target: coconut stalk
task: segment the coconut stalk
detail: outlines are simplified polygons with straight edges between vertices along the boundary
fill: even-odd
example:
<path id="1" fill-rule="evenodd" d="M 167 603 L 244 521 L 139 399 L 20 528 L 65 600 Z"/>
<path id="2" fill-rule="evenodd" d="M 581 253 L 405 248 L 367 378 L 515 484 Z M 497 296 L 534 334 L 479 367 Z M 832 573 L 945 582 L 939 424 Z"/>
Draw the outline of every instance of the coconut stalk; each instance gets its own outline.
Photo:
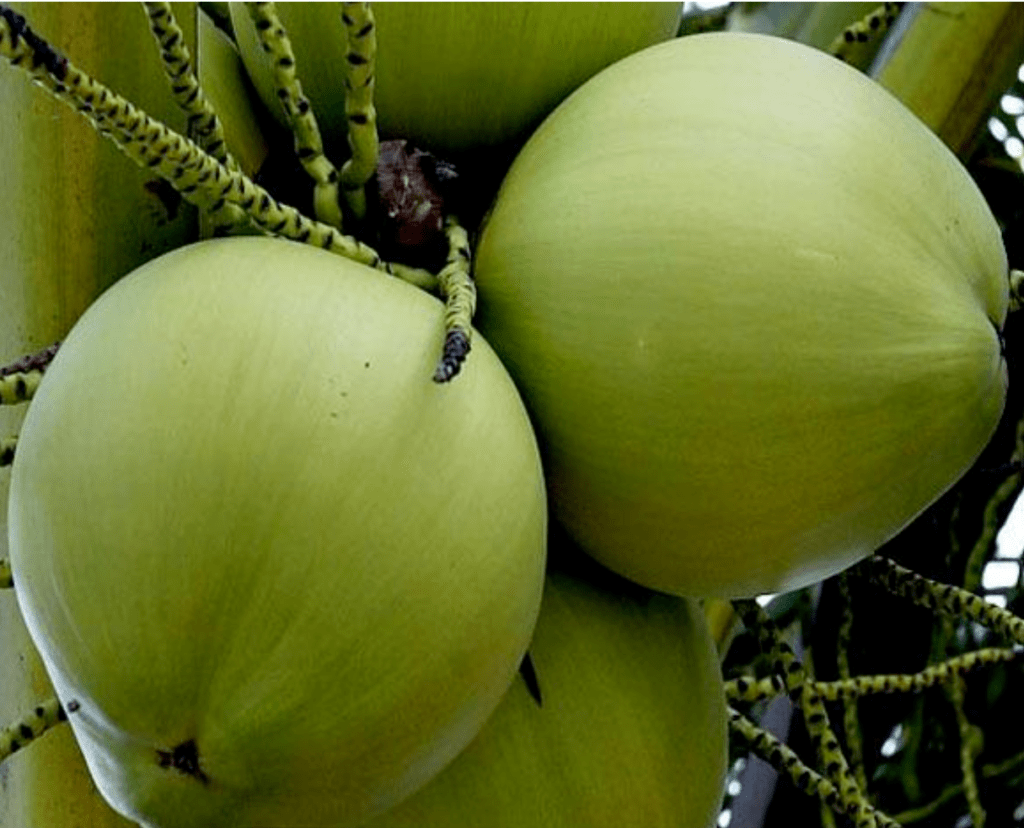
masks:
<path id="1" fill-rule="evenodd" d="M 1018 68 L 1024 59 L 1024 5 L 1017 3 L 921 3 L 911 5 L 904 10 L 897 28 L 879 54 L 871 73 L 885 87 L 899 98 L 964 161 L 969 157 L 983 133 L 983 127 L 999 98 L 1009 87 Z"/>
<path id="2" fill-rule="evenodd" d="M 121 153 L 72 111 L 12 72 L 0 76 L 0 95 L 6 115 L 0 122 L 0 144 L 5 162 L 2 188 L 8 200 L 0 218 L 0 262 L 0 363 L 5 364 L 60 340 L 99 293 L 138 265 L 196 238 L 196 214 L 154 176 L 127 163 Z M 88 71 L 114 85 L 178 130 L 186 129 L 185 118 L 173 103 L 143 8 L 135 4 L 15 4 L 57 48 L 74 55 Z M 0 828 L 23 828 L 27 826 L 117 828 L 132 825 L 108 808 L 93 785 L 70 729 L 59 724 L 3 764 Z M 13 722 L 54 694 L 28 635 L 12 590 L 0 591 L 0 722 Z M 26 405 L 0 405 L 0 440 L 15 436 L 19 428 Z M 195 46 L 195 8 L 181 3 L 174 8 L 192 50 Z M 0 558 L 7 558 L 6 510 L 0 510 Z M 9 469 L 0 469 L 0 503 L 8 500 Z"/>

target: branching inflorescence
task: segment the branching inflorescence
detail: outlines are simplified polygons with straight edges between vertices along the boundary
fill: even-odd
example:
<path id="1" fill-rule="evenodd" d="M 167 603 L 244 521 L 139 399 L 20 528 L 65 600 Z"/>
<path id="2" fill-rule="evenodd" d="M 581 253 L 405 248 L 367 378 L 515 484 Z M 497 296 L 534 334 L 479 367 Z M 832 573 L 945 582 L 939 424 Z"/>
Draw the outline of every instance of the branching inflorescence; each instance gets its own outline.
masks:
<path id="1" fill-rule="evenodd" d="M 370 246 L 321 221 L 311 220 L 289 205 L 279 203 L 269 192 L 238 171 L 231 169 L 191 140 L 171 130 L 75 66 L 29 27 L 24 17 L 0 5 L 0 54 L 13 65 L 27 71 L 35 82 L 86 117 L 100 133 L 111 139 L 131 160 L 163 177 L 186 199 L 203 210 L 217 214 L 233 204 L 266 233 L 299 242 L 314 245 L 398 277 L 425 290 L 438 291 L 439 279 L 427 270 L 403 264 L 385 262 Z M 444 382 L 455 376 L 468 348 L 444 352 L 434 377 Z M 166 9 L 151 9 L 151 20 L 166 41 L 173 41 L 173 18 Z M 165 63 L 175 73 L 182 73 L 184 55 L 169 42 L 170 48 L 163 48 Z M 190 81 L 185 96 L 187 107 L 196 103 L 201 90 Z M 463 294 L 445 295 L 449 303 L 465 305 Z M 462 310 L 446 314 L 447 319 L 462 319 Z M 173 82 L 185 86 L 180 76 Z"/>

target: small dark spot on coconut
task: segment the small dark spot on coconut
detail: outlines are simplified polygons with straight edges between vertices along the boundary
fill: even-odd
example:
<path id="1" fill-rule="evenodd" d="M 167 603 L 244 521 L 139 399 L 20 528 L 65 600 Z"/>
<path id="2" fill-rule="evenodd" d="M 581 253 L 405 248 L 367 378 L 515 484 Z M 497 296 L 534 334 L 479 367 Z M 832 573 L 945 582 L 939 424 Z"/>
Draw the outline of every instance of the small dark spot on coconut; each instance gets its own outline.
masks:
<path id="1" fill-rule="evenodd" d="M 178 745 L 170 751 L 156 750 L 158 766 L 165 768 L 172 768 L 178 771 L 183 775 L 193 777 L 205 785 L 210 781 L 201 768 L 198 748 L 194 740 L 190 739 Z"/>

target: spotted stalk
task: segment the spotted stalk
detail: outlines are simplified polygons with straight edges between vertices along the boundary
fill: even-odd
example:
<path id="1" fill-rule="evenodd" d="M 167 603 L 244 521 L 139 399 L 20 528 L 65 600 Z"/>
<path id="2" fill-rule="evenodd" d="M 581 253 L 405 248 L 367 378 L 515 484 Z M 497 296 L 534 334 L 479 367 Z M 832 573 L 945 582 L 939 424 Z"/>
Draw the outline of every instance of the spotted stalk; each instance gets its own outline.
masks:
<path id="1" fill-rule="evenodd" d="M 858 703 L 856 698 L 846 698 L 842 702 L 843 720 L 843 728 L 852 772 L 861 790 L 867 790 L 867 779 L 864 763 L 863 748 L 858 713 Z M 842 604 L 842 614 L 837 633 L 837 670 L 840 680 L 849 680 L 852 676 L 849 661 L 849 648 L 854 617 L 848 575 L 844 572 L 837 577 L 837 582 L 840 600 Z"/>
<path id="2" fill-rule="evenodd" d="M 374 102 L 376 43 L 376 33 L 374 17 L 369 2 L 344 2 L 341 17 L 346 27 L 347 39 L 345 86 L 345 110 L 348 127 L 347 138 L 351 155 L 342 167 L 341 182 L 347 204 L 356 218 L 362 220 L 367 213 L 367 199 L 365 187 L 376 171 L 379 157 L 379 138 L 376 126 L 376 113 Z"/>
<path id="3" fill-rule="evenodd" d="M 831 681 L 814 682 L 812 687 L 825 701 L 833 702 L 855 699 L 863 696 L 901 693 L 917 693 L 929 688 L 945 684 L 983 666 L 1016 661 L 1024 652 L 1024 648 L 1016 646 L 1011 648 L 985 648 L 951 658 L 912 674 L 885 674 L 853 677 Z M 787 692 L 780 677 L 775 675 L 760 679 L 739 677 L 725 682 L 726 699 L 736 702 L 752 703 L 769 699 Z"/>
<path id="4" fill-rule="evenodd" d="M 867 582 L 882 588 L 895 595 L 952 620 L 969 619 L 993 630 L 1009 641 L 1024 646 L 1024 619 L 1018 617 L 1011 612 L 988 602 L 979 596 L 961 588 L 928 579 L 881 556 L 876 555 L 866 559 L 853 567 L 852 571 Z"/>
<path id="5" fill-rule="evenodd" d="M 981 752 L 983 739 L 980 729 L 970 723 L 965 710 L 965 687 L 962 677 L 957 677 L 945 687 L 955 712 L 960 739 L 960 761 L 964 795 L 967 802 L 973 828 L 984 828 L 986 817 L 985 811 L 981 804 L 975 765 L 976 758 Z"/>
<path id="6" fill-rule="evenodd" d="M 888 2 L 875 9 L 863 19 L 852 24 L 837 36 L 828 49 L 830 53 L 839 59 L 861 70 L 866 70 L 881 40 L 893 25 L 904 3 Z"/>
<path id="7" fill-rule="evenodd" d="M 58 699 L 51 698 L 38 705 L 26 716 L 0 732 L 0 763 L 4 760 L 57 725 L 66 722 L 67 716 Z"/>
<path id="8" fill-rule="evenodd" d="M 839 790 L 833 782 L 804 764 L 794 751 L 770 733 L 760 728 L 737 711 L 729 707 L 728 713 L 730 729 L 747 747 L 754 754 L 788 777 L 797 789 L 810 796 L 816 796 L 825 805 L 837 813 L 851 815 L 850 809 Z M 883 828 L 899 828 L 899 824 L 864 802 L 865 807 L 873 822 Z"/>
<path id="9" fill-rule="evenodd" d="M 1015 499 L 1019 491 L 1022 477 L 1021 465 L 1024 460 L 1024 416 L 1017 422 L 1015 446 L 1007 466 L 1012 470 L 994 492 L 986 504 L 982 516 L 982 529 L 969 554 L 965 569 L 963 585 L 964 589 L 973 593 L 980 587 L 984 568 L 987 562 L 1002 524 L 1006 509 L 1012 499 Z"/>
<path id="10" fill-rule="evenodd" d="M 263 49 L 269 56 L 273 68 L 276 93 L 293 132 L 295 151 L 300 163 L 314 182 L 314 214 L 318 220 L 339 229 L 343 226 L 338 187 L 339 173 L 324 153 L 321 133 L 310 101 L 303 92 L 296 70 L 296 59 L 286 30 L 277 13 L 274 2 L 249 2 L 246 6 Z"/>
<path id="11" fill-rule="evenodd" d="M 0 405 L 11 405 L 30 401 L 38 388 L 42 378 L 42 371 L 30 371 L 21 373 L 13 373 L 0 377 Z"/>
<path id="12" fill-rule="evenodd" d="M 229 152 L 222 127 L 217 115 L 206 98 L 193 69 L 191 56 L 185 41 L 185 36 L 174 15 L 169 2 L 144 2 L 151 31 L 159 46 L 161 58 L 174 100 L 187 117 L 188 130 L 202 149 L 231 171 L 239 171 L 238 164 Z M 238 206 L 225 202 L 218 210 L 210 212 L 214 235 L 222 235 L 249 224 L 246 215 Z"/>
<path id="13" fill-rule="evenodd" d="M 230 154 L 218 116 L 208 102 L 193 70 L 191 57 L 182 31 L 173 13 L 170 2 L 144 2 L 151 31 L 160 48 L 161 57 L 175 101 L 187 116 L 189 134 L 194 135 L 197 143 L 203 150 L 230 169 L 238 169 L 238 165 Z"/>
<path id="14" fill-rule="evenodd" d="M 1010 284 L 1009 297 L 1010 295 L 1009 311 L 1012 313 L 1018 312 L 1024 305 L 1024 270 L 1012 269 L 1009 274 Z"/>
<path id="15" fill-rule="evenodd" d="M 14 458 L 17 441 L 17 437 L 14 436 L 0 439 L 0 467 L 11 465 Z"/>
<path id="16" fill-rule="evenodd" d="M 446 219 L 446 232 L 449 244 L 449 253 L 446 265 L 438 275 L 441 293 L 445 300 L 445 329 L 446 333 L 442 356 L 435 371 L 434 380 L 440 383 L 450 381 L 459 371 L 471 348 L 472 332 L 472 319 L 475 312 L 477 297 L 476 286 L 471 274 L 471 255 L 468 234 L 453 216 Z"/>
<path id="17" fill-rule="evenodd" d="M 810 737 L 816 746 L 821 764 L 829 778 L 835 782 L 843 812 L 853 817 L 857 828 L 873 828 L 877 825 L 872 809 L 857 784 L 830 724 L 823 698 L 809 681 L 807 673 L 790 646 L 784 641 L 778 628 L 756 601 L 746 599 L 733 601 L 746 627 L 755 632 L 761 650 L 772 659 L 772 672 L 781 677 L 793 701 L 800 705 Z"/>
<path id="18" fill-rule="evenodd" d="M 424 289 L 436 291 L 437 277 L 422 269 L 384 262 L 373 249 L 329 225 L 308 219 L 293 207 L 280 204 L 264 189 L 240 173 L 234 173 L 201 150 L 196 144 L 160 123 L 83 72 L 30 29 L 24 18 L 6 7 L 0 7 L 0 55 L 30 74 L 33 80 L 89 119 L 92 124 L 133 160 L 164 178 L 186 199 L 204 209 L 217 209 L 224 200 L 240 206 L 258 226 L 270 234 L 317 246 L 396 276 Z"/>

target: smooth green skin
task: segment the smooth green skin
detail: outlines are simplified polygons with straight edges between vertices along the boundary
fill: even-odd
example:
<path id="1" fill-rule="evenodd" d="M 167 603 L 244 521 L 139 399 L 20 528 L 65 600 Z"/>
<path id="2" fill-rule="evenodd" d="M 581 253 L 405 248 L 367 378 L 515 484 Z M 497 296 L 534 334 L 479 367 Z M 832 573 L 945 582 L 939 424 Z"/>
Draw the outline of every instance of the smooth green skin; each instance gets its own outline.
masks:
<path id="1" fill-rule="evenodd" d="M 1002 413 L 1007 377 L 998 335 L 1007 311 L 1007 264 L 997 225 L 976 187 L 951 153 L 898 102 L 873 82 L 829 56 L 790 41 L 754 35 L 716 34 L 689 37 L 650 48 L 606 70 L 569 98 L 532 136 L 503 183 L 475 256 L 480 303 L 476 323 L 505 362 L 531 410 L 544 458 L 553 512 L 582 546 L 611 568 L 646 585 L 686 596 L 739 596 L 800 588 L 837 572 L 878 548 L 956 481 L 986 445 Z"/>
<path id="2" fill-rule="evenodd" d="M 726 707 L 717 652 L 698 603 L 641 589 L 591 564 L 590 568 L 553 569 L 547 578 L 540 616 L 530 650 L 543 702 L 539 707 L 522 679 L 517 680 L 479 736 L 446 770 L 421 791 L 365 828 L 462 828 L 484 823 L 490 828 L 608 828 L 710 828 L 718 818 L 727 761 Z"/>
<path id="3" fill-rule="evenodd" d="M 411 286 L 312 247 L 262 238 L 232 238 L 181 248 L 141 268 L 104 294 L 72 329 L 29 408 L 12 471 L 9 513 L 10 548 L 19 604 L 63 704 L 80 702 L 70 721 L 99 789 L 117 810 L 153 828 L 355 826 L 425 783 L 475 736 L 514 678 L 538 614 L 546 549 L 546 506 L 539 458 L 529 423 L 513 384 L 481 337 L 457 381 L 443 386 L 430 380 L 443 337 L 442 304 Z M 158 765 L 158 754 L 194 738 L 208 783 Z"/>
<path id="4" fill-rule="evenodd" d="M 675 35 L 683 5 L 674 3 L 374 3 L 378 42 L 375 102 L 379 131 L 384 138 L 405 138 L 420 147 L 442 155 L 523 139 L 560 101 L 591 76 L 620 58 Z M 318 3 L 280 3 L 276 9 L 289 34 L 296 57 L 298 75 L 319 122 L 329 154 L 335 161 L 346 156 L 343 76 L 347 37 L 337 5 Z M 263 101 L 282 123 L 287 123 L 274 90 L 272 67 L 243 4 L 231 3 L 231 15 L 241 53 Z"/>

